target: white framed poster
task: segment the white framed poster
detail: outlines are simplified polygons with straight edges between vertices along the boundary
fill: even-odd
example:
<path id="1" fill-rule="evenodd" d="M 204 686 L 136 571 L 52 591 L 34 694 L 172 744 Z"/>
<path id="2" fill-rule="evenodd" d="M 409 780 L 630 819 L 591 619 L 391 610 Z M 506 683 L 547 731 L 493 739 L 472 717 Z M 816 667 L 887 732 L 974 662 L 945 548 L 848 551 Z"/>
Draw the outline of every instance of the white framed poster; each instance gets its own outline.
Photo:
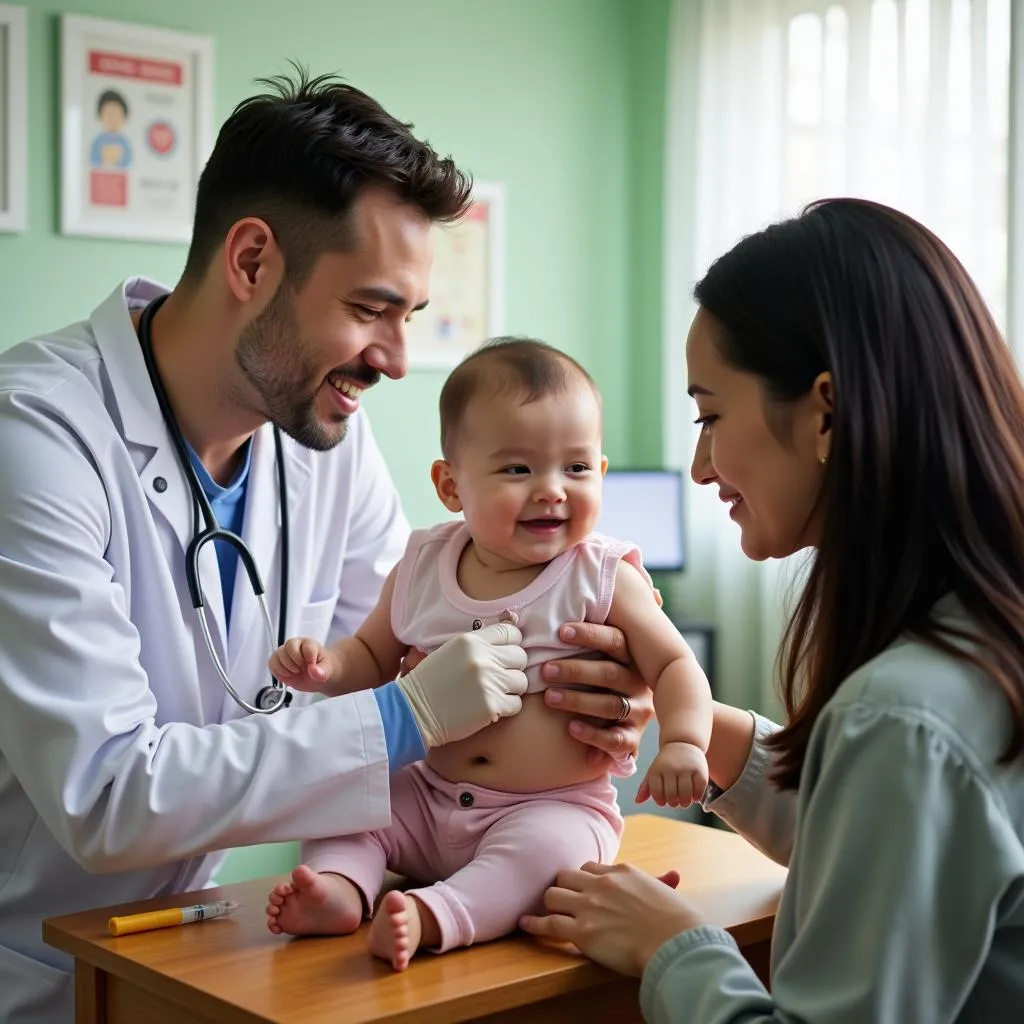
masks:
<path id="1" fill-rule="evenodd" d="M 197 180 L 213 145 L 214 42 L 211 37 L 74 15 L 61 16 L 62 72 L 61 229 L 64 234 L 175 242 L 190 241 Z"/>
<path id="2" fill-rule="evenodd" d="M 465 216 L 453 225 L 442 225 L 437 232 L 428 307 L 413 315 L 406 336 L 410 367 L 422 369 L 449 369 L 488 338 L 504 331 L 504 281 L 505 199 L 503 186 L 495 183 L 475 182 L 471 207 Z"/>
<path id="3" fill-rule="evenodd" d="M 22 6 L 0 4 L 0 231 L 23 232 L 27 226 L 28 157 L 27 106 L 28 79 L 27 66 L 27 10 Z"/>

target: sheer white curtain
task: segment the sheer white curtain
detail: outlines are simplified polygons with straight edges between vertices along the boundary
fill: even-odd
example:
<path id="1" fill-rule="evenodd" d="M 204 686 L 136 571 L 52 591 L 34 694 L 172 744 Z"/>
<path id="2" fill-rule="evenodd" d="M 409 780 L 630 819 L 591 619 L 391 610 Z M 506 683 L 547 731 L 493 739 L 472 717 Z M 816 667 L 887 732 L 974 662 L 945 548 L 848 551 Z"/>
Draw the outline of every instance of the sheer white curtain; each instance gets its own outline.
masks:
<path id="1" fill-rule="evenodd" d="M 670 34 L 666 170 L 665 333 L 663 347 L 666 462 L 687 466 L 695 439 L 692 404 L 686 396 L 683 340 L 694 311 L 689 290 L 711 261 L 739 239 L 778 218 L 796 213 L 809 200 L 833 194 L 872 198 L 905 210 L 939 233 L 974 276 L 1000 322 L 1005 322 L 1007 302 L 1007 167 L 1011 0 L 675 0 Z M 713 489 L 691 486 L 688 501 L 691 565 L 675 598 L 689 611 L 719 625 L 718 691 L 723 700 L 774 712 L 774 663 L 787 595 L 803 557 L 757 565 L 746 560 L 739 548 L 738 530 L 725 515 Z"/>

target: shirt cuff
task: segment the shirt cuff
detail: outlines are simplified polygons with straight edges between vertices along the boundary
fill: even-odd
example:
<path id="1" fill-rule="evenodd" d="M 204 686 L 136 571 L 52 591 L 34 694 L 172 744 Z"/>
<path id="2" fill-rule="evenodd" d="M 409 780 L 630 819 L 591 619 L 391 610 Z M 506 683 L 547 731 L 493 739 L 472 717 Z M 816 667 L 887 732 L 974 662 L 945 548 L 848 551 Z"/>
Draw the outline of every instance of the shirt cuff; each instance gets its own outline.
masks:
<path id="1" fill-rule="evenodd" d="M 761 790 L 772 755 L 763 745 L 763 740 L 778 730 L 778 725 L 752 711 L 748 711 L 754 720 L 754 734 L 752 746 L 743 770 L 735 782 L 728 790 L 724 790 L 710 780 L 700 802 L 704 811 L 716 813 L 720 816 L 727 815 L 737 806 L 743 806 L 745 800 L 749 799 L 751 792 Z"/>
<path id="2" fill-rule="evenodd" d="M 640 1003 L 645 1020 L 652 1021 L 658 1018 L 655 1009 L 658 990 L 665 978 L 667 972 L 692 950 L 702 947 L 721 947 L 732 953 L 739 953 L 739 948 L 732 936 L 725 930 L 711 925 L 699 925 L 676 935 L 662 945 L 648 963 L 641 978 Z"/>
<path id="3" fill-rule="evenodd" d="M 372 691 L 378 706 L 383 728 L 390 770 L 393 773 L 410 764 L 423 759 L 426 755 L 426 749 L 411 709 L 401 688 L 393 681 Z"/>

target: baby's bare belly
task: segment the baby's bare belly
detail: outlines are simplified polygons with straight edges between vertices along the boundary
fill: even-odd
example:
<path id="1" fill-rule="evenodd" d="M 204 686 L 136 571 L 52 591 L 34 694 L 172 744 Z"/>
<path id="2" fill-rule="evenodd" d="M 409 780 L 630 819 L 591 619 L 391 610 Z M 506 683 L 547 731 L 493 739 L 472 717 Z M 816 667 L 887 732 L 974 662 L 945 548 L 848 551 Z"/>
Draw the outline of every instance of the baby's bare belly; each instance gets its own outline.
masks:
<path id="1" fill-rule="evenodd" d="M 524 695 L 522 711 L 515 716 L 500 720 L 466 739 L 429 750 L 426 762 L 444 778 L 453 782 L 465 782 L 488 788 L 510 792 L 529 793 L 577 784 L 603 776 L 607 769 L 602 765 L 595 766 L 587 763 L 587 752 L 590 748 L 568 735 L 567 728 L 570 718 L 566 713 L 549 709 L 544 703 L 542 692 Z"/>

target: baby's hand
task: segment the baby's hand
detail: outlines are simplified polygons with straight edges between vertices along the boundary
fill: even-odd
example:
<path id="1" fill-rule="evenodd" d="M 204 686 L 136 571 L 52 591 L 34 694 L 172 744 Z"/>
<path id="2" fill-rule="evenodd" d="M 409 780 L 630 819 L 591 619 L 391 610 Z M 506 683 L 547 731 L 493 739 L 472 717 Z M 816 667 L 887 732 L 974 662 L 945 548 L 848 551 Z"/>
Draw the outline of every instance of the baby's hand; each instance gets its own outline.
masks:
<path id="1" fill-rule="evenodd" d="M 329 693 L 335 678 L 337 666 L 335 656 L 328 648 L 314 640 L 306 638 L 291 638 L 276 650 L 269 660 L 269 669 L 276 678 L 287 685 L 299 691 Z"/>
<path id="2" fill-rule="evenodd" d="M 709 772 L 705 754 L 698 746 L 684 742 L 668 742 L 661 747 L 636 795 L 636 802 L 641 803 L 652 796 L 657 806 L 685 807 L 701 799 L 708 784 Z"/>

